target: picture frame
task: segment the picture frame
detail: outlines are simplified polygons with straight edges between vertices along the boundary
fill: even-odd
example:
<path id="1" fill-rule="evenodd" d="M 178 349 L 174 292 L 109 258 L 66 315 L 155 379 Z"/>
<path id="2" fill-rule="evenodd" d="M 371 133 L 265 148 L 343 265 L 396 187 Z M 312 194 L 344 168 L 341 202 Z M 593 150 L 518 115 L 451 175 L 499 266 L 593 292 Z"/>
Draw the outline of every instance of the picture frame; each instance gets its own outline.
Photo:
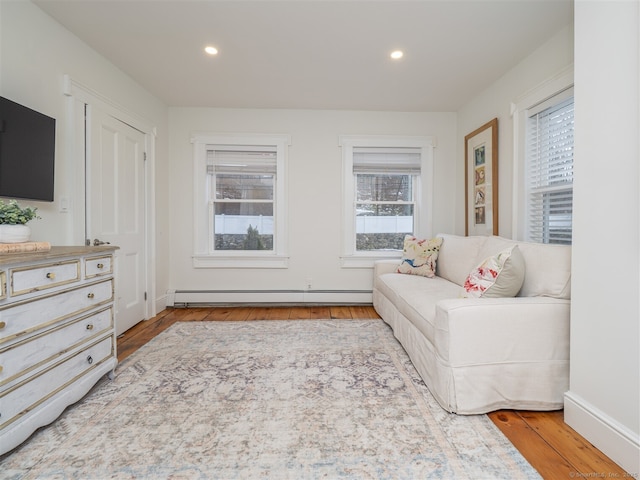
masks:
<path id="1" fill-rule="evenodd" d="M 498 119 L 495 118 L 465 136 L 465 235 L 498 235 Z"/>

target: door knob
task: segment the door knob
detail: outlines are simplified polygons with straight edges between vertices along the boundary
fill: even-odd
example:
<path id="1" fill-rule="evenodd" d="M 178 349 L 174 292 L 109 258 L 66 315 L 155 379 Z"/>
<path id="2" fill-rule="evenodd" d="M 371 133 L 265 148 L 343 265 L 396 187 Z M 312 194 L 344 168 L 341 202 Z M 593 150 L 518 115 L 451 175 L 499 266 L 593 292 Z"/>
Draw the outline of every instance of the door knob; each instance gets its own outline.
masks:
<path id="1" fill-rule="evenodd" d="M 93 243 L 94 246 L 107 245 L 111 243 L 109 242 L 105 242 L 100 240 L 96 238 Z"/>

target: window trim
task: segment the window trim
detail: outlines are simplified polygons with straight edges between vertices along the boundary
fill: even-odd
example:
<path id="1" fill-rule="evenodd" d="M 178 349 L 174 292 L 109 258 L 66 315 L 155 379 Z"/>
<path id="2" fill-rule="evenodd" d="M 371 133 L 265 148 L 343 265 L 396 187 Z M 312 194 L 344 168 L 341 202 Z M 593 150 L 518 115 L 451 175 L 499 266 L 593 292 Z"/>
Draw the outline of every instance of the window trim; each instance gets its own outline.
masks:
<path id="1" fill-rule="evenodd" d="M 544 102 L 572 88 L 574 84 L 573 63 L 563 69 L 555 75 L 524 94 L 511 103 L 511 114 L 513 122 L 513 173 L 512 182 L 513 186 L 512 203 L 514 207 L 512 213 L 512 239 L 517 240 L 525 240 L 527 236 L 527 219 L 526 210 L 527 206 L 526 169 L 526 129 L 529 112 Z"/>
<path id="2" fill-rule="evenodd" d="M 421 148 L 421 173 L 416 184 L 414 218 L 415 234 L 426 238 L 432 235 L 433 210 L 433 151 L 435 147 L 435 136 L 394 136 L 372 135 L 339 135 L 339 145 L 342 150 L 343 181 L 342 190 L 343 197 L 342 218 L 343 231 L 342 236 L 342 253 L 340 260 L 342 268 L 372 268 L 375 261 L 386 258 L 401 258 L 402 251 L 356 252 L 355 231 L 355 225 L 356 221 L 354 209 L 356 197 L 356 183 L 353 171 L 353 148 L 375 147 L 388 148 L 398 147 Z"/>
<path id="3" fill-rule="evenodd" d="M 288 196 L 286 179 L 288 159 L 288 148 L 291 144 L 291 136 L 286 134 L 221 134 L 199 133 L 192 135 L 191 141 L 194 150 L 193 161 L 194 209 L 194 238 L 192 262 L 194 268 L 288 268 Z M 209 145 L 267 146 L 275 147 L 277 168 L 275 190 L 274 250 L 261 252 L 253 251 L 212 251 L 209 241 L 210 184 L 207 180 L 207 150 Z"/>

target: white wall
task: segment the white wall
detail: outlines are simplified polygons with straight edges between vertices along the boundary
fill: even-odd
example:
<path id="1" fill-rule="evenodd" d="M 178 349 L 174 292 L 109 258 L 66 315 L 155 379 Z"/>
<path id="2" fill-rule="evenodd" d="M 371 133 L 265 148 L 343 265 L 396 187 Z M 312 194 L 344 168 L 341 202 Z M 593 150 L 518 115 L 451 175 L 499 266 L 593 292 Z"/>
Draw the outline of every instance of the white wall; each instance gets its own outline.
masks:
<path id="1" fill-rule="evenodd" d="M 513 122 L 510 109 L 513 101 L 573 63 L 573 25 L 568 25 L 499 79 L 490 87 L 458 111 L 458 141 L 457 184 L 456 233 L 465 234 L 464 201 L 464 137 L 494 118 L 498 118 L 499 170 L 498 176 L 499 196 L 499 235 L 510 238 L 513 234 L 512 217 L 513 185 Z"/>
<path id="2" fill-rule="evenodd" d="M 571 343 L 571 370 L 570 387 L 565 404 L 565 421 L 629 472 L 637 475 L 640 469 L 640 208 L 639 147 L 640 127 L 640 10 L 638 2 L 579 1 L 575 5 L 575 168 Z"/>
<path id="3" fill-rule="evenodd" d="M 41 219 L 30 222 L 33 240 L 48 241 L 55 245 L 83 244 L 84 236 L 76 214 L 83 202 L 78 186 L 83 179 L 79 178 L 77 165 L 81 165 L 84 159 L 75 157 L 69 147 L 66 110 L 66 98 L 63 94 L 63 78 L 66 73 L 77 81 L 108 98 L 157 128 L 156 155 L 156 189 L 158 193 L 158 212 L 166 211 L 168 201 L 165 194 L 167 190 L 167 111 L 165 106 L 132 80 L 29 1 L 0 1 L 0 95 L 57 119 L 54 203 L 23 201 L 18 203 L 37 207 Z M 165 236 L 169 217 L 160 212 L 157 218 L 157 279 L 158 292 L 166 292 L 168 268 L 167 256 L 168 240 Z M 63 196 L 69 200 L 70 210 L 66 213 L 60 213 L 60 200 Z"/>
<path id="4" fill-rule="evenodd" d="M 178 290 L 190 289 L 201 290 L 233 289 L 248 290 L 302 290 L 306 278 L 312 278 L 312 289 L 353 290 L 372 290 L 372 269 L 346 269 L 340 267 L 342 211 L 342 162 L 338 138 L 341 134 L 428 135 L 438 137 L 435 152 L 435 205 L 434 232 L 452 232 L 454 215 L 456 162 L 455 147 L 456 115 L 452 113 L 407 113 L 339 111 L 170 108 L 169 118 L 171 171 L 171 288 Z M 288 176 L 290 261 L 288 269 L 196 269 L 192 268 L 193 240 L 192 216 L 193 208 L 193 153 L 190 137 L 195 132 L 226 133 L 277 133 L 291 135 Z"/>

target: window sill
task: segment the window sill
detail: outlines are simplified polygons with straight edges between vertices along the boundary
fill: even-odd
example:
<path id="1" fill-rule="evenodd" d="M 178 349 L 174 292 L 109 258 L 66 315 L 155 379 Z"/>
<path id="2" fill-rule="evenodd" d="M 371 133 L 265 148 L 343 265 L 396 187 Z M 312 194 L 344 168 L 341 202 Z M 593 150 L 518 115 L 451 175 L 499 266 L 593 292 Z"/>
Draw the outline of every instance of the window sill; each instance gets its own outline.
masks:
<path id="1" fill-rule="evenodd" d="M 278 255 L 249 255 L 244 254 L 240 255 L 194 255 L 192 258 L 194 268 L 262 268 L 283 269 L 288 268 L 289 257 Z"/>
<path id="2" fill-rule="evenodd" d="M 375 262 L 379 260 L 387 260 L 391 259 L 400 261 L 403 252 L 389 252 L 389 253 L 374 255 L 347 255 L 340 257 L 341 263 L 341 268 L 373 268 Z"/>

